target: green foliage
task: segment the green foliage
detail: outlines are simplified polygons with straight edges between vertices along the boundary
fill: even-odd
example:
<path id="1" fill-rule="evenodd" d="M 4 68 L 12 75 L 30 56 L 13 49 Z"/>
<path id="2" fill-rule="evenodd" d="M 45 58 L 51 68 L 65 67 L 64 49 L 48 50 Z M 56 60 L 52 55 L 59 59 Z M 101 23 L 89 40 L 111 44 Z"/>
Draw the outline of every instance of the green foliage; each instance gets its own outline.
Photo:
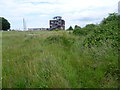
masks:
<path id="1" fill-rule="evenodd" d="M 82 36 L 86 36 L 86 37 L 83 44 L 84 46 L 91 47 L 94 45 L 97 46 L 101 46 L 104 42 L 108 42 L 111 41 L 111 45 L 114 47 L 118 47 L 118 39 L 119 39 L 118 35 L 119 29 L 119 25 L 120 15 L 119 15 L 116 13 L 112 13 L 111 15 L 110 13 L 108 17 L 103 19 L 100 24 L 97 25 L 93 24 L 89 24 L 82 28 L 78 28 L 80 29 L 76 28 L 74 29 L 73 34 Z"/>
<path id="2" fill-rule="evenodd" d="M 68 31 L 73 30 L 72 26 L 71 25 L 67 30 L 70 30 Z"/>
<path id="3" fill-rule="evenodd" d="M 76 28 L 75 30 L 74 28 L 73 34 L 78 35 L 87 35 L 86 29 L 82 28 Z"/>
<path id="4" fill-rule="evenodd" d="M 112 14 L 110 14 L 107 18 L 102 21 L 100 25 L 99 25 L 95 28 L 94 29 L 93 33 L 89 35 L 89 37 L 85 39 L 84 44 L 86 46 L 92 47 L 90 46 L 95 45 L 97 46 L 102 45 L 103 42 L 111 41 L 111 45 L 114 47 L 118 47 L 118 33 L 119 29 L 118 24 L 118 20 L 120 20 L 118 17 L 119 17 L 119 15 L 114 13 Z"/>
<path id="5" fill-rule="evenodd" d="M 93 24 L 89 24 L 85 26 L 86 27 L 80 28 L 80 27 L 76 25 L 74 29 L 73 34 L 78 35 L 86 35 L 93 31 L 97 26 L 98 25 Z"/>
<path id="6" fill-rule="evenodd" d="M 110 13 L 108 17 L 103 19 L 101 23 L 102 24 L 106 24 L 110 22 L 111 21 L 115 21 L 120 20 L 120 15 L 119 15 L 116 13 L 111 13 L 111 15 Z"/>
<path id="7" fill-rule="evenodd" d="M 94 24 L 88 24 L 84 27 L 87 29 L 90 29 L 91 30 L 95 28 L 97 26 Z"/>
<path id="8" fill-rule="evenodd" d="M 74 29 L 81 29 L 81 27 L 77 25 L 75 25 Z"/>
<path id="9" fill-rule="evenodd" d="M 0 17 L 0 29 L 5 30 L 3 31 L 8 31 L 6 30 L 10 29 L 10 22 L 9 24 L 8 20 L 4 19 L 6 18 Z"/>

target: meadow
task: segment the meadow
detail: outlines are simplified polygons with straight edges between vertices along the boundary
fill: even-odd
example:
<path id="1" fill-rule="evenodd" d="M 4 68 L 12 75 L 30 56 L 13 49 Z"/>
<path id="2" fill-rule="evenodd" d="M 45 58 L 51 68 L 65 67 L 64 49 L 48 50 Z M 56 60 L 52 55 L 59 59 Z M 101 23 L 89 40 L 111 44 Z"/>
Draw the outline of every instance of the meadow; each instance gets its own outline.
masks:
<path id="1" fill-rule="evenodd" d="M 2 32 L 0 30 L 0 90 L 2 87 L 2 77 L 1 79 L 2 75 Z"/>
<path id="2" fill-rule="evenodd" d="M 71 33 L 73 32 L 65 31 L 26 31 L 22 32 L 18 31 L 4 31 L 6 32 L 2 32 L 2 87 L 5 88 L 116 88 L 119 86 L 118 81 L 118 54 L 117 50 L 110 45 L 111 41 L 108 42 L 98 47 L 96 46 L 92 46 L 91 48 L 83 46 L 84 40 L 89 36 L 78 36 Z"/>

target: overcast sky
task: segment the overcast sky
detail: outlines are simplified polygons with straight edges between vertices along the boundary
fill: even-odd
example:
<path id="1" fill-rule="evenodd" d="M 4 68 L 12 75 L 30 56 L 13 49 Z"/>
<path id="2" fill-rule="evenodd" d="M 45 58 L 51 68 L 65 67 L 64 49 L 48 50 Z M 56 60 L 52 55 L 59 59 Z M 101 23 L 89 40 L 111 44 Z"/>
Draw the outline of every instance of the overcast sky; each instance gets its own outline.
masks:
<path id="1" fill-rule="evenodd" d="M 3 17 L 7 19 L 11 24 L 11 29 L 23 29 L 23 26 L 22 19 L 25 18 L 27 28 L 35 27 L 39 28 L 40 27 L 49 27 L 49 20 L 53 18 L 55 16 L 62 16 L 63 18 L 66 22 L 66 28 L 68 28 L 71 24 L 71 26 L 78 25 L 82 27 L 86 25 L 86 24 L 95 23 L 95 24 L 100 22 L 103 18 L 108 16 L 109 13 L 118 12 L 118 4 L 119 0 L 0 0 L 0 17 Z"/>

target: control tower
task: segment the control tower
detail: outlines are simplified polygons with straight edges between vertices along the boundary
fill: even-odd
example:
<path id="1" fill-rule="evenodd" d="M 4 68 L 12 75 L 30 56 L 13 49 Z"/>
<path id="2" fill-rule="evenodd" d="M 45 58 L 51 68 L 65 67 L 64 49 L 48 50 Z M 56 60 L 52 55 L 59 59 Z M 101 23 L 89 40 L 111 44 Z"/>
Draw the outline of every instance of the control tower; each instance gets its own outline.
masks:
<path id="1" fill-rule="evenodd" d="M 50 30 L 58 29 L 61 30 L 65 30 L 65 22 L 62 18 L 61 16 L 57 16 L 52 18 L 54 19 L 52 20 L 50 20 Z"/>

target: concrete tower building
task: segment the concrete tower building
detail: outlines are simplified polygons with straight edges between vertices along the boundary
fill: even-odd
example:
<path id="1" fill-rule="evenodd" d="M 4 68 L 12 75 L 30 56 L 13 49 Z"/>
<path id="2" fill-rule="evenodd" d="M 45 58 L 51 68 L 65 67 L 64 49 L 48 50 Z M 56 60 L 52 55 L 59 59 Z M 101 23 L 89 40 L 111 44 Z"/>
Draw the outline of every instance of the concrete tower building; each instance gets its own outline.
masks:
<path id="1" fill-rule="evenodd" d="M 55 20 L 50 20 L 50 30 L 57 29 L 61 30 L 65 30 L 65 22 L 62 18 L 61 16 L 57 16 L 53 18 Z"/>

